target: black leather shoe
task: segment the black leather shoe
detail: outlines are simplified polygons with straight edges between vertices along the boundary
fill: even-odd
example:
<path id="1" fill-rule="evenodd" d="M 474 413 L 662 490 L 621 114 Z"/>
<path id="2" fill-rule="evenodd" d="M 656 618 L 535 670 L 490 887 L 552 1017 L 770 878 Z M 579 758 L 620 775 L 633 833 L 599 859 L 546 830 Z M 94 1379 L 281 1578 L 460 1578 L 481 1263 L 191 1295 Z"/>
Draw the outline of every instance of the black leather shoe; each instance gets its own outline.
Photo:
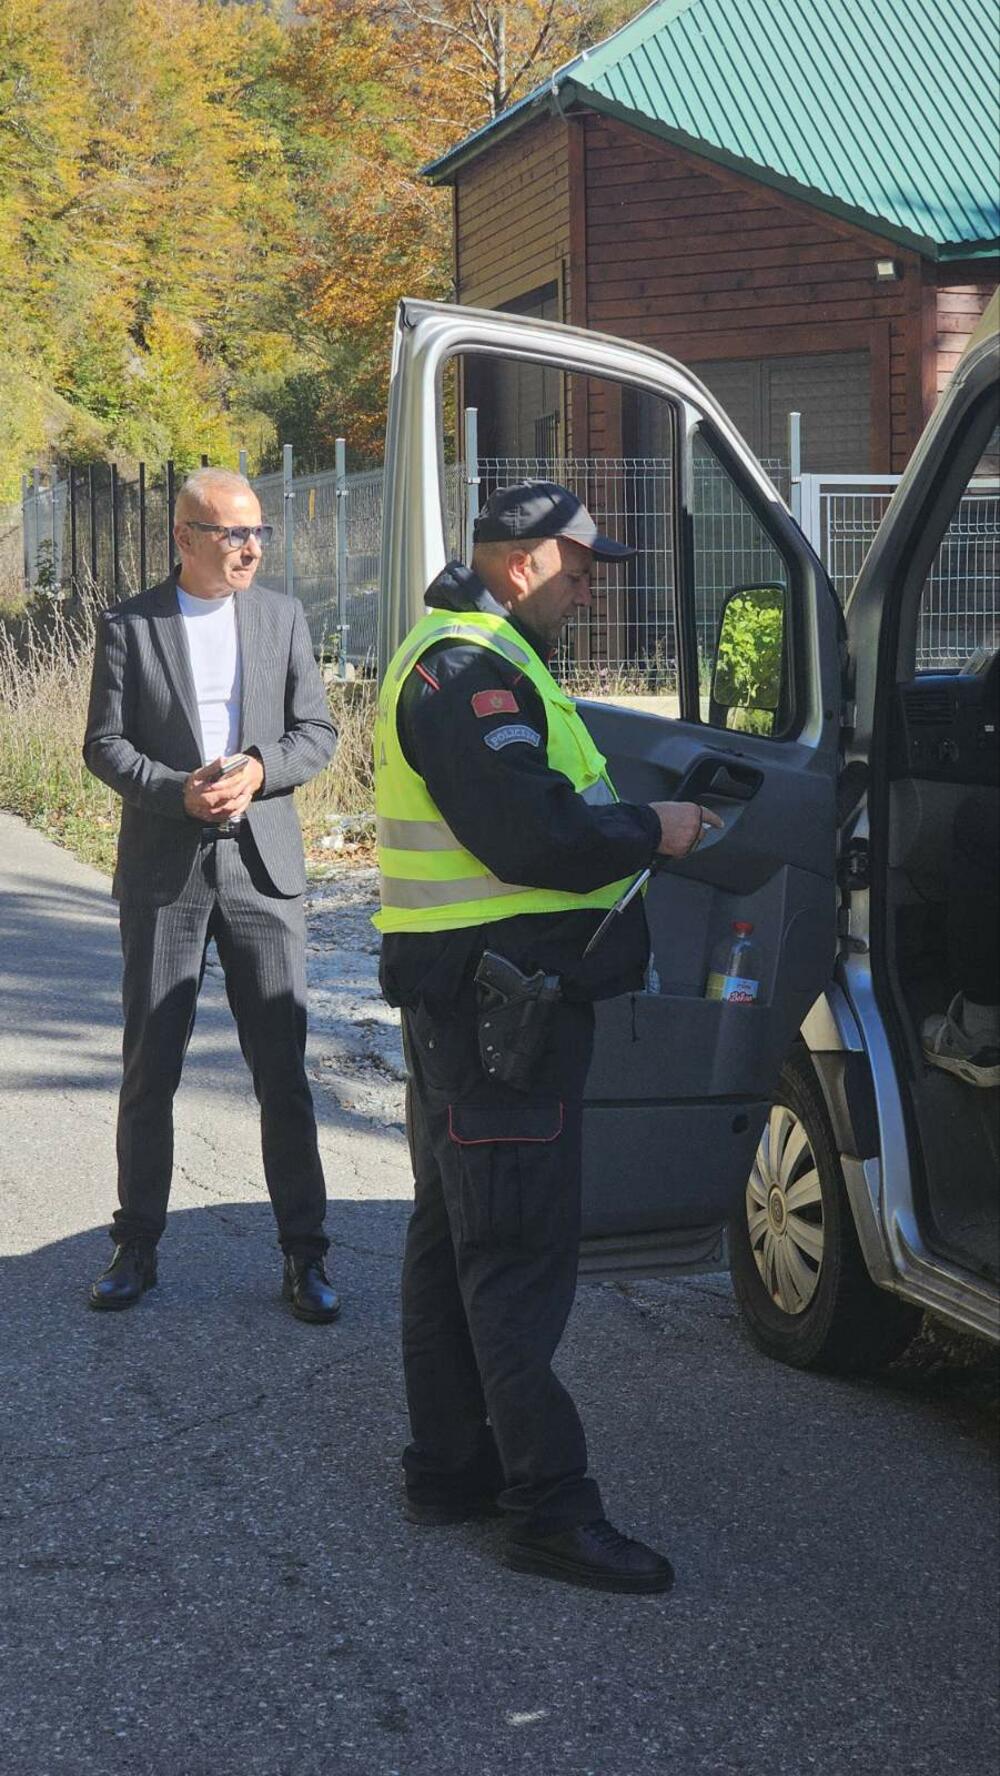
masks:
<path id="1" fill-rule="evenodd" d="M 116 1245 L 111 1263 L 92 1285 L 89 1294 L 89 1305 L 98 1310 L 121 1310 L 134 1305 L 145 1291 L 157 1285 L 157 1270 L 155 1248 L 147 1244 L 130 1241 Z"/>
<path id="2" fill-rule="evenodd" d="M 404 1518 L 410 1523 L 427 1527 L 444 1527 L 472 1521 L 495 1519 L 503 1514 L 493 1494 L 486 1494 L 460 1501 L 446 1502 L 421 1501 L 407 1495 L 404 1500 L 403 1511 Z"/>
<path id="3" fill-rule="evenodd" d="M 518 1534 L 512 1537 L 507 1552 L 508 1564 L 516 1571 L 539 1575 L 590 1588 L 623 1593 L 652 1593 L 670 1591 L 675 1578 L 670 1562 L 645 1544 L 622 1535 L 605 1518 L 546 1535 Z"/>
<path id="4" fill-rule="evenodd" d="M 282 1292 L 283 1298 L 291 1304 L 293 1314 L 300 1319 L 314 1323 L 327 1323 L 338 1318 L 341 1304 L 338 1295 L 328 1280 L 321 1260 L 285 1255 Z"/>

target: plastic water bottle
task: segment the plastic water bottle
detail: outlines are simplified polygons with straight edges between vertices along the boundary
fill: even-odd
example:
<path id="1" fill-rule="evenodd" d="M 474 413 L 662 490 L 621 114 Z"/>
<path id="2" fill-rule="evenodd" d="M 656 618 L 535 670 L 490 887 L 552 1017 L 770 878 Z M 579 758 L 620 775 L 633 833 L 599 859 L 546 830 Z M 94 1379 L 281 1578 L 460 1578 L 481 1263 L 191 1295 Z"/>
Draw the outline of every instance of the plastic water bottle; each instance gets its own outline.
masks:
<path id="1" fill-rule="evenodd" d="M 716 946 L 713 952 L 706 988 L 706 998 L 741 1003 L 753 1003 L 758 997 L 761 973 L 758 946 L 752 942 L 753 924 L 745 921 L 734 921 L 729 935 Z"/>

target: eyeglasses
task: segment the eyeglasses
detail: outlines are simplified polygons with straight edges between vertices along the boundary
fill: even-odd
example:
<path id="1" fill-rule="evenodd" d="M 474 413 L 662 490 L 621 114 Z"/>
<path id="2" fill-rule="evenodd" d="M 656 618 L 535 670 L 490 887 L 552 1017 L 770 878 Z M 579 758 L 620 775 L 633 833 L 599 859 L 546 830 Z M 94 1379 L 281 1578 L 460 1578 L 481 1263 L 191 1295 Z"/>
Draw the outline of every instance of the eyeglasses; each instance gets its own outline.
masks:
<path id="1" fill-rule="evenodd" d="M 189 527 L 225 539 L 227 546 L 231 549 L 243 548 L 252 537 L 263 548 L 269 543 L 273 534 L 273 527 L 270 523 L 253 526 L 241 525 L 230 526 L 216 525 L 190 520 L 185 520 Z"/>

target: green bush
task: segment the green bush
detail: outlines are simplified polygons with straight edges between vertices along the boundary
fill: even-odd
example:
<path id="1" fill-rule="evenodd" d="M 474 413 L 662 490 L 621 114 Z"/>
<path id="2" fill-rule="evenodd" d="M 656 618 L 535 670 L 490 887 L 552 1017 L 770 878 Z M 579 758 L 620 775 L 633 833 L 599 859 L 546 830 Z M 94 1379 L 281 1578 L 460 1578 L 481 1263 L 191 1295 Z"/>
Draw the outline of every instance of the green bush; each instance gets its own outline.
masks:
<path id="1" fill-rule="evenodd" d="M 784 632 L 784 593 L 780 587 L 770 586 L 736 591 L 726 604 L 719 639 L 713 685 L 714 700 L 729 709 L 728 726 L 750 732 L 770 733 L 780 699 Z"/>

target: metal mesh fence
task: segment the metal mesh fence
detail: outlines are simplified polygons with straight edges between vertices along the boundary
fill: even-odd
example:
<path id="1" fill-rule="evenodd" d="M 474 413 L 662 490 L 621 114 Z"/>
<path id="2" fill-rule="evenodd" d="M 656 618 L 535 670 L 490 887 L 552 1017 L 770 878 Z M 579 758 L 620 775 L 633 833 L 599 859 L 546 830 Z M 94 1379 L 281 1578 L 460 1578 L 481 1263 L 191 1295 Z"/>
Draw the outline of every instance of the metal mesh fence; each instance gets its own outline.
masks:
<path id="1" fill-rule="evenodd" d="M 563 680 L 590 688 L 657 692 L 675 687 L 676 653 L 673 601 L 673 524 L 671 463 L 668 458 L 577 459 L 545 457 L 504 457 L 479 460 L 480 494 L 484 501 L 495 489 L 525 480 L 552 480 L 570 489 L 586 504 L 601 531 L 637 547 L 635 559 L 618 567 L 595 563 L 592 608 L 580 611 L 564 633 L 556 669 Z"/>
<path id="2" fill-rule="evenodd" d="M 273 590 L 281 591 L 285 589 L 284 545 L 285 539 L 285 509 L 283 476 L 279 471 L 251 478 L 251 483 L 260 502 L 263 520 L 273 526 L 273 534 L 264 551 L 257 577 L 261 584 Z"/>
<path id="3" fill-rule="evenodd" d="M 636 558 L 618 569 L 596 564 L 591 611 L 581 611 L 564 636 L 559 659 L 560 676 L 571 682 L 592 684 L 594 688 L 657 694 L 676 687 L 676 637 L 673 577 L 673 477 L 669 456 L 618 459 L 496 458 L 479 461 L 482 498 L 498 487 L 529 479 L 551 480 L 567 487 L 585 502 L 602 531 L 637 548 Z M 700 657 L 706 662 L 713 656 L 719 613 L 726 594 L 734 585 L 785 577 L 780 562 L 753 513 L 715 457 L 708 450 L 696 452 L 694 462 L 696 616 Z M 788 465 L 770 458 L 763 465 L 781 492 L 787 492 Z"/>
<path id="4" fill-rule="evenodd" d="M 58 482 L 50 487 L 36 487 L 24 502 L 23 514 L 25 559 L 29 564 L 29 585 L 56 586 L 62 584 L 64 576 L 63 562 L 65 521 L 64 513 L 67 497 L 66 482 Z"/>
<path id="5" fill-rule="evenodd" d="M 672 477 L 669 457 L 582 459 L 538 456 L 479 459 L 471 490 L 480 504 L 496 487 L 527 479 L 556 480 L 580 495 L 603 530 L 636 546 L 636 558 L 621 568 L 597 567 L 592 609 L 580 613 L 565 635 L 559 669 L 570 684 L 596 689 L 658 693 L 675 687 L 676 648 L 672 576 Z M 261 583 L 277 590 L 293 589 L 303 602 L 317 654 L 346 658 L 362 671 L 372 670 L 376 654 L 383 482 L 382 470 L 345 474 L 329 470 L 287 478 L 278 471 L 252 481 L 273 534 L 258 574 Z M 114 478 L 106 465 L 96 465 L 66 481 L 26 488 L 21 509 L 28 588 L 57 588 L 94 581 L 110 603 L 164 577 L 173 558 L 167 478 Z M 978 647 L 996 648 L 1000 638 L 1000 481 L 973 480 L 937 555 L 922 600 L 917 659 L 919 670 L 954 666 Z M 716 460 L 700 450 L 694 460 L 696 611 L 700 657 L 710 659 L 722 600 L 732 585 L 781 578 L 777 559 L 756 519 Z M 896 478 L 802 477 L 816 483 L 806 527 L 842 598 L 851 589 L 894 488 Z M 470 478 L 460 464 L 446 467 L 443 490 L 445 538 L 450 557 L 464 557 Z M 790 489 L 787 464 L 770 460 L 763 465 L 786 498 Z M 291 550 L 286 552 L 285 521 L 291 523 Z"/>
<path id="6" fill-rule="evenodd" d="M 292 585 L 305 609 L 316 651 L 325 655 L 343 654 L 356 666 L 366 669 L 373 664 L 377 649 L 377 617 L 380 562 L 383 476 L 381 469 L 338 476 L 334 469 L 293 477 Z M 253 483 L 268 521 L 277 516 L 275 533 L 262 568 L 263 582 L 280 590 L 285 587 L 285 539 L 279 511 L 286 504 L 281 475 L 256 478 Z"/>
<path id="7" fill-rule="evenodd" d="M 956 668 L 977 648 L 995 649 L 1000 643 L 1000 482 L 992 479 L 972 481 L 939 547 L 921 596 L 916 655 L 916 671 Z M 820 534 L 818 546 L 836 589 L 844 599 L 853 585 L 894 491 L 894 483 L 867 490 L 828 483 L 818 489 Z"/>
<path id="8" fill-rule="evenodd" d="M 355 664 L 367 668 L 373 666 L 377 650 L 377 618 L 380 581 L 380 556 L 383 486 L 382 470 L 348 476 L 342 500 L 344 535 L 340 559 L 343 564 L 345 644 L 346 656 Z"/>
<path id="9" fill-rule="evenodd" d="M 881 519 L 892 497 L 893 487 L 865 491 L 830 490 L 821 495 L 821 520 L 825 540 L 824 559 L 831 579 L 843 600 L 856 578 Z"/>
<path id="10" fill-rule="evenodd" d="M 972 483 L 941 544 L 922 596 L 917 648 L 917 670 L 959 666 L 977 648 L 996 649 L 1000 643 L 1000 483 Z"/>

